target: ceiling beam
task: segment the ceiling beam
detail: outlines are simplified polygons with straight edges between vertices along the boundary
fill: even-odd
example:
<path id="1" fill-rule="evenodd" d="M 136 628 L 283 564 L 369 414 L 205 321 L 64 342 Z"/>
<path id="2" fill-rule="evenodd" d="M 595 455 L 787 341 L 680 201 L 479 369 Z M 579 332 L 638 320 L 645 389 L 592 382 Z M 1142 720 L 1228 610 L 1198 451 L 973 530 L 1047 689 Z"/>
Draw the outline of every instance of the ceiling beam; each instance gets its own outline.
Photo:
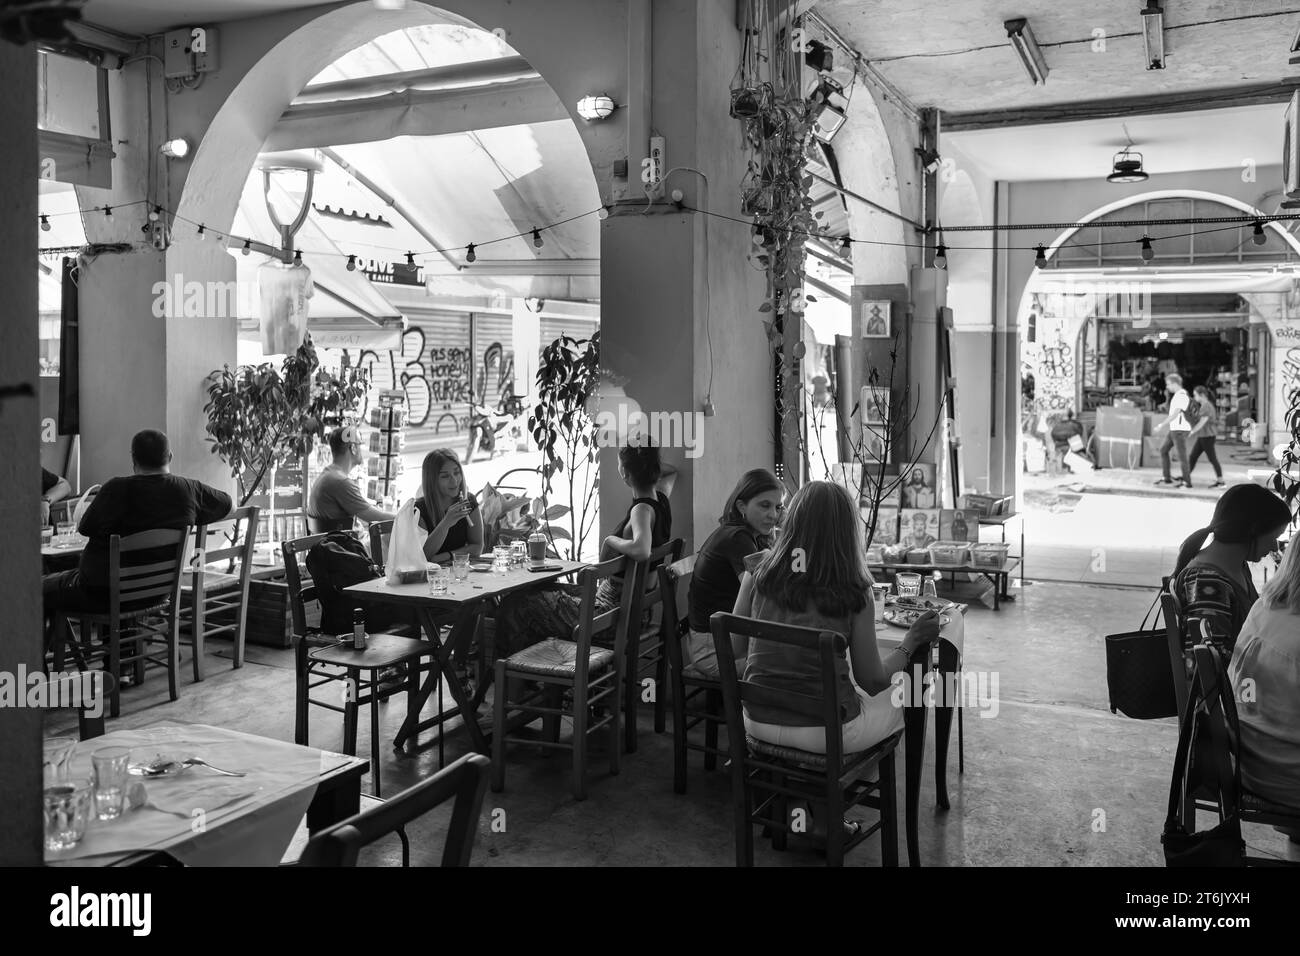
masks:
<path id="1" fill-rule="evenodd" d="M 264 151 L 316 148 L 367 142 L 379 142 L 403 135 L 444 135 L 486 129 L 571 119 L 547 83 L 538 77 L 470 88 L 440 91 L 406 91 L 378 96 L 292 106 L 286 110 L 263 146 Z"/>
<path id="2" fill-rule="evenodd" d="M 1233 108 L 1286 102 L 1300 86 L 1300 78 L 1274 83 L 1181 93 L 1085 101 L 1001 110 L 942 114 L 942 128 L 945 133 L 1056 123 L 1213 109 Z"/>
<path id="3" fill-rule="evenodd" d="M 294 99 L 291 106 L 327 102 L 411 90 L 434 91 L 476 85 L 483 86 L 504 81 L 536 78 L 540 75 L 523 57 L 515 56 L 403 72 L 362 77 L 309 85 Z"/>

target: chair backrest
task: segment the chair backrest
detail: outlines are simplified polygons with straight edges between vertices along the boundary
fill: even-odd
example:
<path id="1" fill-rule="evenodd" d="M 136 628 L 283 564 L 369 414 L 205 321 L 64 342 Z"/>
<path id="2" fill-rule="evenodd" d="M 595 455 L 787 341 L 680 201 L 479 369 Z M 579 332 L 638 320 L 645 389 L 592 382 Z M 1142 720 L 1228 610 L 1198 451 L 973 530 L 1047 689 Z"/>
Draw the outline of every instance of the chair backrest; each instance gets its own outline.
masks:
<path id="1" fill-rule="evenodd" d="M 1194 676 L 1200 698 L 1194 719 L 1202 722 L 1202 733 L 1193 744 L 1199 748 L 1198 773 L 1202 784 L 1220 795 L 1221 806 L 1230 812 L 1237 807 L 1239 788 L 1238 758 L 1239 726 L 1233 693 L 1220 649 L 1209 642 L 1196 645 L 1193 651 L 1195 662 Z"/>
<path id="2" fill-rule="evenodd" d="M 385 558 L 392 532 L 394 520 L 374 522 L 369 525 L 369 543 L 372 563 L 382 572 L 385 565 Z"/>
<path id="3" fill-rule="evenodd" d="M 661 626 L 665 640 L 681 637 L 689 627 L 688 616 L 688 590 L 697 555 L 692 554 L 659 566 L 657 574 L 659 579 L 662 605 Z"/>
<path id="4" fill-rule="evenodd" d="M 355 523 L 353 518 L 329 519 L 308 515 L 304 509 L 302 513 L 307 530 L 310 535 L 322 534 L 340 531 L 352 531 Z"/>
<path id="5" fill-rule="evenodd" d="M 321 533 L 284 542 L 282 546 L 285 568 L 287 588 L 294 636 L 299 638 L 307 636 L 309 630 L 306 615 L 306 604 L 316 600 L 316 589 L 303 572 L 298 560 L 298 555 L 304 554 L 328 535 Z"/>
<path id="6" fill-rule="evenodd" d="M 104 707 L 107 699 L 106 683 L 115 678 L 104 670 L 56 673 L 52 675 L 40 675 L 45 682 L 44 695 L 45 707 L 52 709 L 76 709 L 78 713 L 79 736 L 82 742 L 102 736 L 105 731 Z M 98 687 L 101 691 L 98 701 L 92 701 L 88 695 L 94 693 L 95 684 L 91 682 L 99 682 Z"/>
<path id="7" fill-rule="evenodd" d="M 300 859 L 302 866 L 355 866 L 359 852 L 365 846 L 396 831 L 432 810 L 450 798 L 454 800 L 441 859 L 442 867 L 468 866 L 474 843 L 490 766 L 489 758 L 476 753 L 466 755 L 428 779 L 384 801 L 317 834 L 309 841 Z"/>
<path id="8" fill-rule="evenodd" d="M 117 618 L 123 606 L 136 607 L 170 600 L 174 611 L 179 605 L 181 581 L 189 527 L 181 529 L 158 529 L 143 531 L 127 536 L 111 535 L 109 539 L 109 559 L 110 617 Z"/>
<path id="9" fill-rule="evenodd" d="M 576 679 L 580 684 L 587 680 L 590 647 L 596 636 L 610 630 L 614 631 L 614 647 L 616 664 L 621 673 L 629 626 L 639 598 L 644 588 L 645 563 L 632 561 L 622 556 L 584 568 L 579 575 L 579 582 L 581 599 L 579 623 L 573 628 L 573 640 L 578 646 Z M 595 610 L 595 600 L 600 582 L 622 571 L 623 575 L 620 606 L 598 614 Z"/>
<path id="10" fill-rule="evenodd" d="M 828 768 L 840 767 L 842 759 L 841 719 L 838 692 L 837 660 L 846 658 L 847 638 L 837 632 L 774 623 L 717 611 L 710 618 L 729 733 L 733 741 L 733 761 L 744 757 L 744 739 L 743 708 L 746 703 L 774 706 L 814 719 L 825 727 Z M 747 642 L 757 639 L 812 651 L 818 656 L 821 681 L 821 694 L 811 695 L 761 686 L 738 678 L 732 636 L 740 636 Z"/>
<path id="11" fill-rule="evenodd" d="M 241 565 L 241 578 L 246 576 L 250 569 L 258 534 L 260 510 L 257 506 L 245 506 L 236 509 L 219 521 L 206 525 L 200 525 L 195 528 L 193 566 L 201 572 L 204 567 L 225 561 L 228 574 Z"/>
<path id="12" fill-rule="evenodd" d="M 659 569 L 673 563 L 679 559 L 685 543 L 682 538 L 675 538 L 654 549 L 644 562 L 643 585 L 638 600 L 630 611 L 634 620 L 640 622 L 647 611 L 651 611 L 662 603 L 664 594 L 660 584 Z M 658 620 L 647 625 L 647 631 L 657 631 L 661 628 Z"/>
<path id="13" fill-rule="evenodd" d="M 1178 603 L 1174 595 L 1167 589 L 1160 593 L 1161 608 L 1165 623 L 1168 650 L 1177 706 L 1177 714 L 1180 724 L 1183 719 L 1191 685 L 1187 656 L 1185 652 L 1183 637 L 1183 623 L 1180 616 Z"/>

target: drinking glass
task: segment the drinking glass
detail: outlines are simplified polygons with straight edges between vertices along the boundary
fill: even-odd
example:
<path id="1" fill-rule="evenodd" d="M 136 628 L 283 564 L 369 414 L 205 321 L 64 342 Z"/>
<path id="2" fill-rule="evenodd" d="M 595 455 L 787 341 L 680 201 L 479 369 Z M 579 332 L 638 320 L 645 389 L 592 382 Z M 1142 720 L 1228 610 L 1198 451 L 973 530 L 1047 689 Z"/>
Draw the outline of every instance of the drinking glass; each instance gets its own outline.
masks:
<path id="1" fill-rule="evenodd" d="M 527 559 L 527 543 L 521 540 L 515 540 L 510 543 L 509 550 L 511 566 L 519 568 L 523 567 Z"/>
<path id="2" fill-rule="evenodd" d="M 68 774 L 68 764 L 77 740 L 69 736 L 57 736 L 47 738 L 43 742 L 44 786 L 49 787 L 66 782 Z"/>
<path id="3" fill-rule="evenodd" d="M 448 588 L 448 573 L 440 564 L 427 565 L 426 574 L 429 585 L 429 592 L 433 595 L 446 595 Z"/>
<path id="4" fill-rule="evenodd" d="M 466 553 L 458 553 L 453 555 L 452 564 L 452 575 L 456 582 L 461 583 L 465 582 L 468 578 L 470 571 L 470 566 L 469 555 Z"/>
<path id="5" fill-rule="evenodd" d="M 937 593 L 935 579 L 931 576 L 924 578 L 922 589 L 922 595 L 926 597 L 933 597 L 937 598 Z"/>
<path id="6" fill-rule="evenodd" d="M 887 596 L 889 592 L 889 585 L 885 584 L 872 584 L 872 593 L 875 621 L 878 624 L 884 623 L 884 614 Z"/>
<path id="7" fill-rule="evenodd" d="M 76 845 L 84 837 L 89 820 L 93 789 L 92 781 L 88 778 L 68 778 L 62 783 L 45 787 L 43 798 L 45 846 L 47 850 L 56 851 L 68 849 Z"/>
<path id="8" fill-rule="evenodd" d="M 95 787 L 94 800 L 96 815 L 100 820 L 111 820 L 121 815 L 125 796 L 130 749 L 123 747 L 107 747 L 92 752 L 92 761 Z"/>
<path id="9" fill-rule="evenodd" d="M 921 577 L 920 573 L 902 572 L 896 575 L 896 580 L 899 597 L 919 597 L 921 590 Z"/>
<path id="10" fill-rule="evenodd" d="M 493 552 L 493 556 L 492 573 L 500 575 L 506 574 L 509 569 L 510 555 L 508 548 L 501 546 L 497 546 Z"/>

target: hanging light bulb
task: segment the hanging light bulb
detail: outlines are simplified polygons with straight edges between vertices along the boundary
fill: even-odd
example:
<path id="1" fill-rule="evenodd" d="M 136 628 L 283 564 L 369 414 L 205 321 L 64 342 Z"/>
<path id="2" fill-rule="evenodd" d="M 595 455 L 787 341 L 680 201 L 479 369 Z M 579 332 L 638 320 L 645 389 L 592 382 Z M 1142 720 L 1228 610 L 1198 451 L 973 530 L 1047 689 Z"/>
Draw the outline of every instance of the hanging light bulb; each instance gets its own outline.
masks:
<path id="1" fill-rule="evenodd" d="M 1143 261 L 1150 262 L 1154 257 L 1154 251 L 1149 237 L 1144 236 L 1141 240 L 1141 257 Z"/>
<path id="2" fill-rule="evenodd" d="M 162 207 L 158 205 L 155 205 L 148 215 L 149 222 L 156 222 L 161 218 Z"/>
<path id="3" fill-rule="evenodd" d="M 466 263 L 472 263 L 476 261 L 475 245 L 471 243 L 467 246 L 466 257 Z"/>
<path id="4" fill-rule="evenodd" d="M 843 258 L 851 258 L 852 248 L 851 244 L 852 242 L 851 237 L 846 235 L 841 241 L 839 247 L 839 253 Z"/>
<path id="5" fill-rule="evenodd" d="M 40 217 L 40 227 L 41 231 L 50 232 L 52 227 L 47 214 L 42 214 Z"/>
<path id="6" fill-rule="evenodd" d="M 201 241 L 205 239 L 205 225 L 201 223 L 197 228 L 197 238 Z"/>
<path id="7" fill-rule="evenodd" d="M 1045 267 L 1047 263 L 1046 253 L 1044 245 L 1040 244 L 1035 249 L 1036 254 L 1035 259 L 1035 266 L 1040 269 Z"/>
<path id="8" fill-rule="evenodd" d="M 936 248 L 933 262 L 935 267 L 939 269 L 946 269 L 947 264 L 946 251 L 946 247 L 941 241 Z"/>
<path id="9" fill-rule="evenodd" d="M 606 205 L 601 208 L 597 213 L 599 219 L 604 220 L 609 218 L 610 214 L 610 207 Z"/>
<path id="10" fill-rule="evenodd" d="M 251 254 L 251 239 L 246 239 L 241 250 L 241 254 L 247 256 Z"/>
<path id="11" fill-rule="evenodd" d="M 407 267 L 410 269 L 415 269 L 416 265 L 413 252 L 409 251 L 406 255 L 407 261 Z"/>
<path id="12" fill-rule="evenodd" d="M 543 248 L 544 243 L 539 229 L 535 228 L 532 231 L 533 245 L 537 248 Z"/>
<path id="13" fill-rule="evenodd" d="M 106 205 L 103 208 L 105 218 L 112 218 L 113 214 L 111 206 Z"/>
<path id="14" fill-rule="evenodd" d="M 294 256 L 293 263 L 296 267 L 302 265 L 302 254 L 300 250 L 295 250 L 295 254 Z"/>
<path id="15" fill-rule="evenodd" d="M 352 272 L 356 271 L 356 255 L 349 255 L 346 266 L 347 271 Z"/>
<path id="16" fill-rule="evenodd" d="M 1264 245 L 1267 241 L 1267 237 L 1264 231 L 1262 222 L 1256 220 L 1254 224 L 1252 239 L 1253 243 L 1257 245 Z"/>

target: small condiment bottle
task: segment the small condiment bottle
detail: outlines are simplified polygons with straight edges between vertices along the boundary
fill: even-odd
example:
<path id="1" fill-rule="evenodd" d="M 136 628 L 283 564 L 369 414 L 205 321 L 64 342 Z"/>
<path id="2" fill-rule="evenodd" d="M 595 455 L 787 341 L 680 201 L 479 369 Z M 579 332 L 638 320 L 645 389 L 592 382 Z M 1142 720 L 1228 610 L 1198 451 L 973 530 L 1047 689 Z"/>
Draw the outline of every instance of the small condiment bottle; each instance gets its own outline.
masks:
<path id="1" fill-rule="evenodd" d="M 362 608 L 355 608 L 353 614 L 353 648 L 356 650 L 365 650 L 367 647 L 367 638 L 365 630 L 364 611 Z"/>

